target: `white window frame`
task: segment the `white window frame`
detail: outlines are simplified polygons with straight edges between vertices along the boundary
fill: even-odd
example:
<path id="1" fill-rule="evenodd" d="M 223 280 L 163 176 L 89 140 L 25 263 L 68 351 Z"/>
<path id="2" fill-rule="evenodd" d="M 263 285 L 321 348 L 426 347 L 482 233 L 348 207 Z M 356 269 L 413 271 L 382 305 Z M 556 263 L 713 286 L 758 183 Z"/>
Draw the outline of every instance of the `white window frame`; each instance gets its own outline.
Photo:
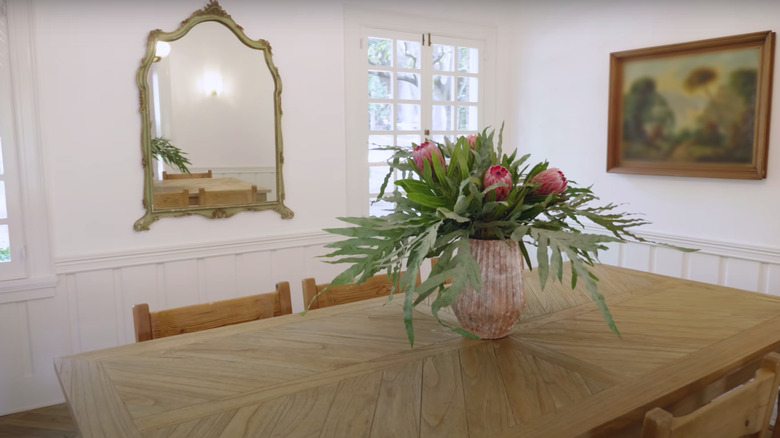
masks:
<path id="1" fill-rule="evenodd" d="M 497 32 L 495 28 L 451 22 L 435 18 L 405 15 L 365 9 L 347 5 L 345 9 L 345 76 L 346 144 L 347 216 L 364 216 L 368 214 L 369 181 L 368 150 L 366 142 L 368 135 L 368 103 L 366 83 L 366 74 L 365 41 L 361 41 L 371 30 L 379 29 L 391 32 L 414 33 L 421 35 L 431 33 L 436 44 L 436 37 L 473 40 L 479 40 L 483 49 L 480 55 L 480 92 L 483 105 L 479 116 L 480 124 L 479 129 L 495 125 L 496 99 L 495 100 L 496 54 Z"/>
<path id="2" fill-rule="evenodd" d="M 56 282 L 51 255 L 50 247 L 43 153 L 41 142 L 40 123 L 37 84 L 36 56 L 33 43 L 35 30 L 34 19 L 34 2 L 0 0 L 0 13 L 4 14 L 8 24 L 7 35 L 9 43 L 10 81 L 10 90 L 12 119 L 10 127 L 13 134 L 11 139 L 3 138 L 3 148 L 13 148 L 13 154 L 6 154 L 7 158 L 16 155 L 11 161 L 3 162 L 7 171 L 15 172 L 18 183 L 18 198 L 8 198 L 8 210 L 21 215 L 20 219 L 24 226 L 18 243 L 12 243 L 12 256 L 24 263 L 22 278 L 0 281 L 0 303 L 29 300 L 54 296 Z"/>
<path id="3" fill-rule="evenodd" d="M 13 84 L 10 57 L 9 24 L 5 0 L 0 5 L 0 147 L 3 163 L 3 170 L 1 174 L 3 202 L 2 208 L 6 210 L 4 217 L 0 217 L 0 225 L 8 227 L 9 255 L 10 260 L 0 262 L 0 281 L 15 280 L 26 278 L 27 274 L 27 264 L 25 260 L 24 235 L 24 227 L 21 208 L 17 207 L 21 205 L 20 188 L 20 169 L 18 165 L 15 114 L 14 107 Z"/>

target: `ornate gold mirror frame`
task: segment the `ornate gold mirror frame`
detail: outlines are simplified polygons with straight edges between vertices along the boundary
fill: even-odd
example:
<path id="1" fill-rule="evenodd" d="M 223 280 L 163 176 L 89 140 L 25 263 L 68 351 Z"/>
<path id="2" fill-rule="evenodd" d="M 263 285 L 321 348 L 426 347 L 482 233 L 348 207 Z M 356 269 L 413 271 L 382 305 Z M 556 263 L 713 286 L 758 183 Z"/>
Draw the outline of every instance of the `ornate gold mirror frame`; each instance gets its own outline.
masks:
<path id="1" fill-rule="evenodd" d="M 242 28 L 222 8 L 216 0 L 210 0 L 206 7 L 195 12 L 173 32 L 164 32 L 158 29 L 150 32 L 148 37 L 146 53 L 137 72 L 136 79 L 140 95 L 142 165 L 144 170 L 144 180 L 143 203 L 147 213 L 135 222 L 134 227 L 136 231 L 148 230 L 151 223 L 162 217 L 170 217 L 196 214 L 211 218 L 226 218 L 243 211 L 273 210 L 278 212 L 283 219 L 291 219 L 294 213 L 284 205 L 285 194 L 282 175 L 283 151 L 281 124 L 281 80 L 277 69 L 274 65 L 270 45 L 264 39 L 252 40 L 246 36 Z M 149 72 L 154 62 L 159 61 L 156 50 L 157 42 L 171 42 L 181 39 L 197 25 L 206 22 L 215 22 L 225 26 L 249 49 L 261 51 L 273 82 L 273 122 L 267 126 L 274 126 L 275 172 L 275 187 L 257 190 L 258 196 L 253 195 L 245 200 L 210 203 L 204 202 L 206 198 L 198 199 L 198 187 L 189 191 L 190 200 L 185 205 L 161 200 L 160 196 L 161 192 L 169 189 L 159 187 L 164 182 L 154 176 L 162 169 L 156 169 L 157 164 L 152 164 L 156 159 L 152 152 L 152 115 L 150 106 L 155 104 L 149 84 Z M 194 187 L 198 186 L 197 179 L 188 179 L 190 185 Z M 272 195 L 270 199 L 266 199 L 265 191 Z M 221 178 L 225 180 L 235 180 L 235 178 Z M 259 148 L 264 145 L 250 145 Z M 211 180 L 209 184 L 220 182 Z"/>

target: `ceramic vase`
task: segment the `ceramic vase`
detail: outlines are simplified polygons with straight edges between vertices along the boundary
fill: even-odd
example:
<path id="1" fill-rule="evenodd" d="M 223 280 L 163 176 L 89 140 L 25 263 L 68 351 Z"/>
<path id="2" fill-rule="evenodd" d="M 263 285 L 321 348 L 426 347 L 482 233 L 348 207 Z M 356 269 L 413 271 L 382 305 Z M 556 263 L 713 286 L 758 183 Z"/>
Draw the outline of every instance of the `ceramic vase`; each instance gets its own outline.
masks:
<path id="1" fill-rule="evenodd" d="M 476 291 L 468 285 L 458 296 L 452 306 L 455 315 L 463 328 L 484 339 L 498 339 L 508 336 L 512 328 L 519 318 L 525 303 L 522 278 L 523 263 L 522 254 L 517 243 L 512 241 L 470 239 L 469 244 L 471 253 L 478 262 L 481 279 L 481 289 Z"/>

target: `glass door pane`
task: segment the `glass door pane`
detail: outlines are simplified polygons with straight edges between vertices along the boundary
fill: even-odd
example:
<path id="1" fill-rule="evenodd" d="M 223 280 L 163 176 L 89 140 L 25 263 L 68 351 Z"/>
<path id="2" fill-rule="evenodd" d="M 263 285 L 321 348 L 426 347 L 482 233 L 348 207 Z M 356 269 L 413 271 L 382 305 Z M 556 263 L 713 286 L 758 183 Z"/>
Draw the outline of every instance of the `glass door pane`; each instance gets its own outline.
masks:
<path id="1" fill-rule="evenodd" d="M 368 155 L 369 177 L 368 185 L 370 202 L 369 215 L 385 215 L 392 206 L 386 202 L 373 203 L 389 170 L 386 162 L 392 155 L 392 151 L 375 150 L 383 146 L 409 146 L 412 141 L 419 143 L 422 134 L 423 70 L 423 47 L 421 41 L 416 39 L 416 35 L 392 32 L 377 31 L 366 38 L 367 44 L 369 125 L 367 143 L 369 148 Z M 392 183 L 398 175 L 392 175 L 386 191 L 393 191 Z"/>
<path id="2" fill-rule="evenodd" d="M 431 62 L 433 71 L 432 80 L 431 133 L 433 139 L 453 138 L 474 133 L 479 129 L 480 123 L 479 105 L 481 106 L 479 76 L 480 48 L 454 39 L 433 36 L 433 41 L 438 43 L 432 45 Z"/>

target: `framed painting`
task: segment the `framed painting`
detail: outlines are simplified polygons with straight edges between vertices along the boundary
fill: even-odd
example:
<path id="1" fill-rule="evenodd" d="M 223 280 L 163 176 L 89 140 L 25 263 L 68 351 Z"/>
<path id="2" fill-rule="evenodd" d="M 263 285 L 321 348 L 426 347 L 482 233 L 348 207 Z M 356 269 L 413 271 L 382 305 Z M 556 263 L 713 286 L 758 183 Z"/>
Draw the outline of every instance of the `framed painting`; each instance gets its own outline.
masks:
<path id="1" fill-rule="evenodd" d="M 734 36 L 610 53 L 610 72 L 607 171 L 619 173 L 750 179 L 766 178 L 775 32 L 766 31 Z"/>

